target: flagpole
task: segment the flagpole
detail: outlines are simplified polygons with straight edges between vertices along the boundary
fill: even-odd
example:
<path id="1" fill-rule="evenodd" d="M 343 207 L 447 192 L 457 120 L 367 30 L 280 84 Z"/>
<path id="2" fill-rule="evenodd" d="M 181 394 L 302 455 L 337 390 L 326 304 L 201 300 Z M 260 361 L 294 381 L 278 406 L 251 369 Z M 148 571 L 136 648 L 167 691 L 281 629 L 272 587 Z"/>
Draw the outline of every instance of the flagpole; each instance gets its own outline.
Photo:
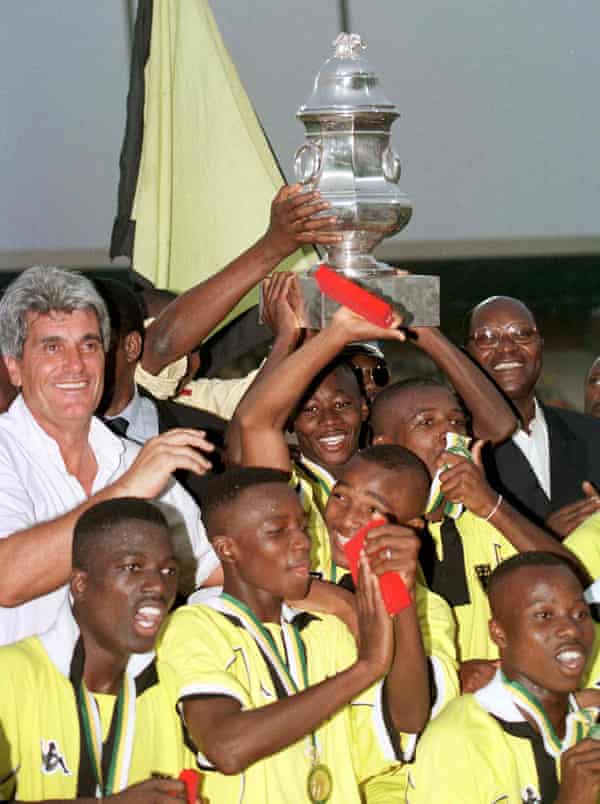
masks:
<path id="1" fill-rule="evenodd" d="M 133 38 L 134 30 L 136 9 L 135 8 L 136 3 L 135 0 L 124 0 L 124 4 L 123 8 L 125 20 L 127 39 L 126 45 L 129 65 L 131 62 Z"/>
<path id="2" fill-rule="evenodd" d="M 348 0 L 338 0 L 339 13 L 340 23 L 340 31 L 350 33 L 351 31 L 350 16 L 349 5 Z"/>

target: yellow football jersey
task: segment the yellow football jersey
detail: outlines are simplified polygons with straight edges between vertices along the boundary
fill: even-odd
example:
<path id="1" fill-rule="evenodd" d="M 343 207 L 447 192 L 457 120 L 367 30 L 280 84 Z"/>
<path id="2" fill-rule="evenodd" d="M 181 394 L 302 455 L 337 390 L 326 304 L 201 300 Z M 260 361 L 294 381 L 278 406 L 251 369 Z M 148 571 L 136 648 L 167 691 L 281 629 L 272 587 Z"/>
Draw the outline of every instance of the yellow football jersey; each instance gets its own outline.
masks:
<path id="1" fill-rule="evenodd" d="M 457 625 L 457 641 L 459 662 L 474 659 L 498 659 L 498 650 L 489 635 L 488 626 L 491 615 L 486 589 L 488 577 L 498 564 L 515 554 L 518 550 L 492 525 L 466 509 L 459 518 L 448 523 L 451 527 L 455 524 L 460 540 L 460 555 L 444 555 L 443 523 L 439 522 L 428 522 L 428 529 L 436 552 L 432 558 L 436 568 L 436 582 L 430 582 L 431 589 L 446 600 L 453 610 Z M 423 566 L 427 576 L 427 567 Z"/>
<path id="2" fill-rule="evenodd" d="M 80 730 L 75 693 L 71 681 L 56 668 L 38 637 L 32 637 L 15 644 L 0 648 L 0 665 L 2 669 L 2 683 L 0 687 L 0 800 L 33 801 L 76 798 L 79 794 Z M 177 776 L 186 765 L 181 724 L 173 706 L 173 681 L 170 668 L 159 668 L 152 662 L 136 679 L 135 723 L 131 762 L 126 786 L 145 780 L 154 772 Z M 106 738 L 115 700 L 113 696 L 99 695 L 97 699 L 103 739 Z"/>
<path id="3" fill-rule="evenodd" d="M 175 612 L 166 629 L 159 650 L 160 659 L 172 668 L 178 680 L 178 699 L 199 695 L 226 695 L 238 701 L 243 709 L 256 708 L 276 701 L 281 693 L 275 685 L 269 667 L 251 635 L 233 618 L 218 610 L 220 597 L 206 605 L 186 606 Z M 349 804 L 361 802 L 360 785 L 375 776 L 400 766 L 399 760 L 404 750 L 411 751 L 414 735 L 399 735 L 389 730 L 382 685 L 378 684 L 363 693 L 320 726 L 315 733 L 320 761 L 329 768 L 334 783 L 329 804 Z M 199 754 L 198 761 L 201 769 L 208 769 L 201 791 L 210 804 L 273 802 L 299 802 L 307 800 L 306 787 L 311 765 L 310 754 L 311 742 L 308 736 L 271 756 L 255 763 L 237 776 L 226 776 L 211 769 L 210 763 Z M 306 653 L 309 685 L 314 685 L 351 665 L 356 660 L 356 646 L 353 638 L 341 621 L 329 615 L 312 616 L 303 612 L 295 621 Z M 281 625 L 265 624 L 281 651 L 282 646 Z M 398 796 L 403 795 L 403 782 L 398 780 Z"/>
<path id="4" fill-rule="evenodd" d="M 409 770 L 409 781 L 406 800 L 410 804 L 542 804 L 555 801 L 559 790 L 561 753 L 587 735 L 590 726 L 586 711 L 577 708 L 573 698 L 573 709 L 567 719 L 566 733 L 562 742 L 546 728 L 535 729 L 515 706 L 522 705 L 524 698 L 517 701 L 508 694 L 498 675 L 489 684 L 474 695 L 465 695 L 453 701 L 426 728 L 418 744 L 415 763 Z"/>

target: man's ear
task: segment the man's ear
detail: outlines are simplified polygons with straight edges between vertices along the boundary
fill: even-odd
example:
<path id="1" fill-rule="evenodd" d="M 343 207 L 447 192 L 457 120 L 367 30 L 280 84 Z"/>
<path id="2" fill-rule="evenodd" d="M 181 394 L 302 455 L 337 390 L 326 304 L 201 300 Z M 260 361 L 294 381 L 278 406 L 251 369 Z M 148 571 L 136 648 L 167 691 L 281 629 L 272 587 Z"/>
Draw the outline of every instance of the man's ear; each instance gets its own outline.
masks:
<path id="1" fill-rule="evenodd" d="M 70 590 L 75 602 L 79 602 L 84 599 L 88 581 L 88 574 L 85 570 L 79 569 L 73 569 L 71 574 L 70 585 Z"/>
<path id="2" fill-rule="evenodd" d="M 140 333 L 136 331 L 126 334 L 124 341 L 124 349 L 127 361 L 130 363 L 135 363 L 140 359 L 142 350 L 142 338 Z"/>
<path id="3" fill-rule="evenodd" d="M 489 631 L 492 641 L 497 645 L 499 649 L 503 649 L 507 647 L 506 633 L 500 624 L 497 619 L 492 618 L 489 622 Z"/>
<path id="4" fill-rule="evenodd" d="M 18 388 L 20 388 L 22 384 L 21 377 L 20 362 L 13 355 L 7 355 L 2 357 L 6 366 L 9 378 L 12 385 Z"/>
<path id="5" fill-rule="evenodd" d="M 222 564 L 230 563 L 231 564 L 236 562 L 237 556 L 237 546 L 235 541 L 232 537 L 225 535 L 218 535 L 212 538 L 213 547 Z"/>

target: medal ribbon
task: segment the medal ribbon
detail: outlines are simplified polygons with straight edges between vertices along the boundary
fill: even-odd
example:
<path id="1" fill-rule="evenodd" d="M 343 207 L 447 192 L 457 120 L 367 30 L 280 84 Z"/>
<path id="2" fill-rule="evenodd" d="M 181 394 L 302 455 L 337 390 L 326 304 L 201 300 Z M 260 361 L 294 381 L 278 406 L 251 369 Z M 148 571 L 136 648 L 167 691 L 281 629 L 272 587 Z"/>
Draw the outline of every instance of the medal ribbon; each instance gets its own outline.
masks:
<path id="1" fill-rule="evenodd" d="M 466 458 L 471 461 L 473 460 L 468 448 L 471 440 L 469 437 L 456 433 L 448 432 L 446 435 L 446 451 Z M 425 514 L 428 514 L 436 510 L 444 500 L 444 496 L 441 487 L 440 475 L 448 468 L 444 466 L 437 470 L 432 482 L 429 497 L 426 506 Z M 444 515 L 453 519 L 458 519 L 462 513 L 464 508 L 463 503 L 454 503 L 450 501 L 446 501 L 444 508 Z"/>
<path id="2" fill-rule="evenodd" d="M 132 677 L 126 674 L 116 701 L 106 746 L 102 740 L 102 730 L 98 705 L 92 694 L 88 691 L 82 678 L 77 690 L 77 701 L 85 740 L 81 747 L 82 751 L 86 750 L 95 773 L 97 786 L 96 797 L 106 797 L 127 788 L 135 727 L 135 712 L 136 694 L 135 683 Z M 113 748 L 108 752 L 107 749 L 111 743 Z"/>
<path id="3" fill-rule="evenodd" d="M 220 599 L 225 610 L 239 618 L 244 628 L 254 640 L 277 673 L 287 694 L 293 695 L 309 687 L 307 660 L 305 648 L 296 626 L 292 623 L 287 623 L 282 617 L 281 622 L 282 636 L 285 648 L 286 656 L 282 655 L 273 637 L 263 624 L 245 604 L 227 593 L 223 592 Z M 317 745 L 316 736 L 314 731 L 311 735 L 312 751 L 312 761 L 316 763 L 317 751 Z"/>
<path id="4" fill-rule="evenodd" d="M 509 680 L 501 671 L 501 680 L 517 707 L 527 712 L 534 720 L 543 739 L 547 753 L 556 758 L 564 751 L 584 738 L 590 719 L 588 710 L 579 708 L 573 696 L 569 695 L 569 703 L 571 711 L 567 718 L 565 738 L 561 741 L 554 729 L 540 701 L 519 682 Z"/>
<path id="5" fill-rule="evenodd" d="M 302 455 L 297 462 L 299 468 L 303 470 L 307 475 L 316 481 L 325 497 L 322 502 L 324 507 L 336 481 L 334 477 L 323 467 Z"/>

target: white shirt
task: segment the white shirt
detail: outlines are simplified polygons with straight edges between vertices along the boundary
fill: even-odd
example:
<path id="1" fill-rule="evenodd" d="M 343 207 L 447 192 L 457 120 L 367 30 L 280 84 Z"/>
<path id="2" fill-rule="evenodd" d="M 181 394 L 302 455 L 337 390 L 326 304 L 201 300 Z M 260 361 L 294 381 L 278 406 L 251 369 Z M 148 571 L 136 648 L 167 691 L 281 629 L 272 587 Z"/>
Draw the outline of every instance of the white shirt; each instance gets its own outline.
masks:
<path id="1" fill-rule="evenodd" d="M 141 395 L 136 388 L 133 397 L 125 408 L 116 416 L 110 418 L 124 418 L 128 423 L 126 438 L 138 444 L 143 444 L 151 438 L 159 435 L 159 427 L 158 412 L 156 406 L 152 400 Z"/>
<path id="2" fill-rule="evenodd" d="M 68 512 L 88 498 L 77 478 L 68 473 L 56 442 L 40 427 L 19 394 L 6 413 L 0 415 L 0 538 L 54 519 Z M 218 565 L 218 560 L 207 539 L 198 506 L 174 479 L 157 499 L 171 526 L 176 552 L 190 558 L 192 553 L 196 563 L 195 574 L 196 585 L 200 585 Z M 67 585 L 48 594 L 12 608 L 0 608 L 0 644 L 6 644 L 44 631 L 53 624 L 59 608 L 67 596 Z M 93 495 L 120 477 L 132 464 L 140 449 L 137 445 L 116 436 L 98 419 L 92 417 L 89 442 L 97 461 L 98 469 L 92 488 Z"/>
<path id="3" fill-rule="evenodd" d="M 512 440 L 525 456 L 535 474 L 539 484 L 549 499 L 551 498 L 550 461 L 548 431 L 542 409 L 535 398 L 534 401 L 535 409 L 534 416 L 530 423 L 530 433 L 521 428 L 513 434 Z"/>

